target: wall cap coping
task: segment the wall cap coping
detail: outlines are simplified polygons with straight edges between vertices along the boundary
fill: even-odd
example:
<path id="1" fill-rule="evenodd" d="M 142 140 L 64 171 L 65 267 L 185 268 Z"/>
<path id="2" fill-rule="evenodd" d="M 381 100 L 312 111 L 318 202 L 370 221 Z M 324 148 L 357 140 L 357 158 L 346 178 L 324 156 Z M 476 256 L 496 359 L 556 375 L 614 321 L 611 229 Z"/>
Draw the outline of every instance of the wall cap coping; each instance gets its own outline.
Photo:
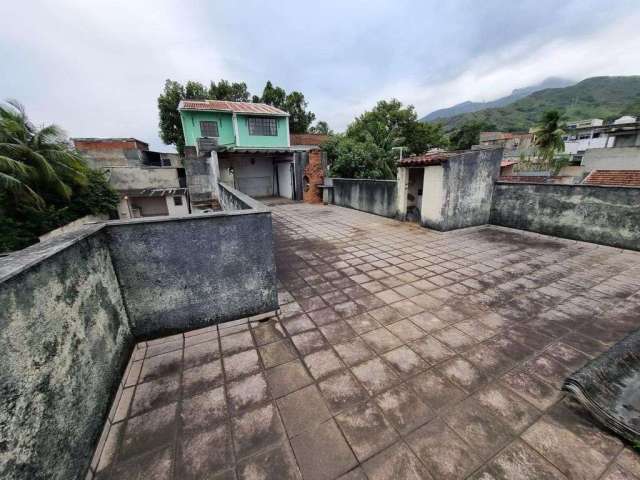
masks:
<path id="1" fill-rule="evenodd" d="M 342 181 L 362 182 L 360 181 L 368 182 L 388 182 L 397 183 L 397 179 L 366 179 L 350 178 L 334 177 L 329 178 L 333 181 L 337 180 Z"/>
<path id="2" fill-rule="evenodd" d="M 0 257 L 0 284 L 12 278 L 104 229 L 112 227 L 150 224 L 172 222 L 197 221 L 243 215 L 270 214 L 270 210 L 262 204 L 250 199 L 255 208 L 243 210 L 234 210 L 222 211 L 204 214 L 196 214 L 177 216 L 162 216 L 100 222 L 90 222 L 78 229 L 46 240 L 30 246 L 24 249 L 10 253 L 5 256 Z"/>
<path id="3" fill-rule="evenodd" d="M 499 181 L 494 182 L 499 185 L 537 186 L 548 187 L 566 187 L 573 188 L 577 187 L 586 188 L 611 189 L 639 190 L 640 192 L 640 187 L 635 186 L 609 185 L 580 184 L 562 184 L 531 182 L 519 182 Z"/>
<path id="4" fill-rule="evenodd" d="M 4 282 L 12 278 L 51 257 L 59 253 L 102 230 L 105 226 L 106 222 L 91 223 L 71 232 L 65 233 L 15 252 L 11 252 L 7 256 L 0 258 L 0 283 Z"/>

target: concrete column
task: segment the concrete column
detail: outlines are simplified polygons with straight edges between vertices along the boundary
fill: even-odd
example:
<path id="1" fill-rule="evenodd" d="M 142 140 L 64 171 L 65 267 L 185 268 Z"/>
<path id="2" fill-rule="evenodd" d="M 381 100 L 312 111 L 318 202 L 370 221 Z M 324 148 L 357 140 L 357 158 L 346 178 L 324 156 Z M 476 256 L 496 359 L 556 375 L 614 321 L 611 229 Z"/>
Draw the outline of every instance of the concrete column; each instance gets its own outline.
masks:
<path id="1" fill-rule="evenodd" d="M 409 169 L 406 167 L 399 167 L 397 170 L 397 196 L 396 200 L 397 204 L 397 218 L 404 221 L 406 217 L 407 209 L 407 201 L 409 178 Z"/>

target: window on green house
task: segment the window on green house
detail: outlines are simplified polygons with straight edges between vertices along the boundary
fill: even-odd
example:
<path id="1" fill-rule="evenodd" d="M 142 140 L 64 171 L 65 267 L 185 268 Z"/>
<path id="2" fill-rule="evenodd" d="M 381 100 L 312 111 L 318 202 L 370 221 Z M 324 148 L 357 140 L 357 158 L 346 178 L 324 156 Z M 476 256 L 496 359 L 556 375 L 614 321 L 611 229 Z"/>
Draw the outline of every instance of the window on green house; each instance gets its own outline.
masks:
<path id="1" fill-rule="evenodd" d="M 277 122 L 275 118 L 255 117 L 251 117 L 247 118 L 249 135 L 256 136 L 277 136 Z"/>
<path id="2" fill-rule="evenodd" d="M 219 137 L 218 125 L 216 121 L 200 121 L 200 129 L 202 137 Z"/>

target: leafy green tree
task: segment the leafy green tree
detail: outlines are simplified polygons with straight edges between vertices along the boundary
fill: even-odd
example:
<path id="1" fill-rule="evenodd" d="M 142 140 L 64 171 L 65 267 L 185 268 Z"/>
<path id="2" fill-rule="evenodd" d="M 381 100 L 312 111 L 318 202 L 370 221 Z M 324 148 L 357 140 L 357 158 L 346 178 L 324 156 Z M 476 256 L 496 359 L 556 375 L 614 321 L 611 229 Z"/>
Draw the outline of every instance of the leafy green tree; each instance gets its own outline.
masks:
<path id="1" fill-rule="evenodd" d="M 334 134 L 334 133 L 330 128 L 327 122 L 325 121 L 318 121 L 315 126 L 312 126 L 308 128 L 309 133 L 317 134 L 330 135 Z"/>
<path id="2" fill-rule="evenodd" d="M 395 177 L 395 160 L 390 152 L 380 147 L 369 137 L 363 141 L 355 139 L 343 134 L 331 136 L 323 146 L 331 162 L 330 175 L 334 177 L 353 178 L 387 179 Z"/>
<path id="3" fill-rule="evenodd" d="M 185 92 L 184 99 L 199 100 L 204 100 L 210 98 L 209 91 L 202 83 L 194 81 L 188 81 L 185 86 L 184 90 Z"/>
<path id="4" fill-rule="evenodd" d="M 544 166 L 555 171 L 554 160 L 556 153 L 564 152 L 564 142 L 562 138 L 565 133 L 562 127 L 560 112 L 553 110 L 549 110 L 544 112 L 538 125 L 534 130 L 535 140 L 535 144 L 539 152 L 539 156 L 542 161 Z"/>
<path id="5" fill-rule="evenodd" d="M 295 91 L 288 94 L 284 89 L 273 85 L 271 81 L 267 81 L 261 96 L 253 96 L 253 102 L 258 103 L 266 103 L 289 113 L 289 127 L 290 133 L 306 133 L 315 118 L 314 112 L 307 111 L 308 103 L 301 92 Z"/>
<path id="6" fill-rule="evenodd" d="M 406 153 L 422 154 L 431 148 L 446 146 L 447 140 L 439 124 L 427 124 L 418 122 L 414 107 L 410 105 L 406 107 L 397 99 L 392 99 L 388 101 L 379 101 L 375 107 L 359 116 L 347 129 L 347 136 L 363 140 L 369 135 L 377 145 L 386 150 L 390 150 L 393 146 L 401 146 L 406 147 Z"/>
<path id="7" fill-rule="evenodd" d="M 74 150 L 61 129 L 54 125 L 37 128 L 30 122 L 24 109 L 18 102 L 9 101 L 5 104 L 0 104 L 0 251 L 20 249 L 38 241 L 38 236 L 90 213 L 96 214 L 101 213 L 114 214 L 119 199 L 102 174 L 91 170 L 78 152 Z"/>
<path id="8" fill-rule="evenodd" d="M 363 113 L 349 125 L 345 134 L 332 137 L 325 146 L 332 166 L 332 174 L 355 178 L 394 178 L 396 174 L 396 160 L 398 155 L 392 148 L 399 146 L 405 147 L 405 154 L 421 154 L 435 147 L 447 146 L 447 139 L 443 132 L 442 125 L 419 123 L 413 106 L 405 106 L 397 99 L 379 101 L 372 110 Z"/>
<path id="9" fill-rule="evenodd" d="M 302 93 L 297 91 L 293 91 L 287 95 L 283 109 L 289 113 L 289 129 L 291 133 L 306 133 L 311 124 L 315 119 L 315 114 L 307 110 L 308 103 Z"/>
<path id="10" fill-rule="evenodd" d="M 183 154 L 184 146 L 184 137 L 178 107 L 181 100 L 185 98 L 185 88 L 178 82 L 167 79 L 165 82 L 164 89 L 158 98 L 159 121 L 160 137 L 165 144 L 175 146 L 179 153 Z"/>
<path id="11" fill-rule="evenodd" d="M 216 84 L 214 81 L 210 82 L 210 86 L 207 98 L 212 99 L 224 100 L 242 102 L 249 102 L 250 95 L 245 82 L 235 82 L 231 83 L 223 79 Z"/>
<path id="12" fill-rule="evenodd" d="M 274 87 L 271 81 L 267 81 L 260 97 L 256 96 L 253 97 L 253 103 L 264 103 L 275 107 L 281 109 L 285 109 L 286 98 L 287 96 L 285 90 L 280 87 Z"/>
<path id="13" fill-rule="evenodd" d="M 495 130 L 495 125 L 486 122 L 481 120 L 472 119 L 464 123 L 450 134 L 449 139 L 451 148 L 455 150 L 466 150 L 479 143 L 479 139 L 481 131 L 490 131 Z"/>

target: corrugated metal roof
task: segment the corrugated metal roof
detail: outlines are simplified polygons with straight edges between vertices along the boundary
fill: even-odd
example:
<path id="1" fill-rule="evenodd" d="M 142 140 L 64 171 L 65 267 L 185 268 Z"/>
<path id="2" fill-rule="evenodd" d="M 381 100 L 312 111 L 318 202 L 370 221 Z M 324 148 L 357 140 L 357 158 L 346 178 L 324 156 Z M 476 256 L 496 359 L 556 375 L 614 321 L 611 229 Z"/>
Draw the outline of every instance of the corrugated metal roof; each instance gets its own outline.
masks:
<path id="1" fill-rule="evenodd" d="M 237 102 L 217 100 L 181 100 L 178 109 L 183 110 L 212 111 L 222 111 L 239 113 L 244 114 L 250 114 L 271 115 L 288 116 L 288 113 L 275 107 L 263 103 Z"/>
<path id="2" fill-rule="evenodd" d="M 640 187 L 640 170 L 594 170 L 587 176 L 583 182 L 583 184 L 593 185 L 614 186 L 619 186 Z"/>

